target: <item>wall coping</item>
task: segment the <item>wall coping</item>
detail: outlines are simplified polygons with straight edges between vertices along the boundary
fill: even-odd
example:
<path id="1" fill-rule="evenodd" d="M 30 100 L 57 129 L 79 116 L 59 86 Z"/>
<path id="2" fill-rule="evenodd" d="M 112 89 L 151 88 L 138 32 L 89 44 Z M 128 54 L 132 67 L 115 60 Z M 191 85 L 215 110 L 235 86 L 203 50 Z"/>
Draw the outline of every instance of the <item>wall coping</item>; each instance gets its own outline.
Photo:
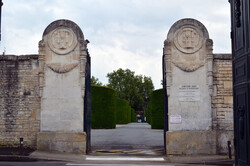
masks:
<path id="1" fill-rule="evenodd" d="M 213 54 L 213 58 L 216 60 L 232 60 L 232 54 L 226 54 L 220 53 L 222 54 Z"/>
<path id="2" fill-rule="evenodd" d="M 39 57 L 39 55 L 37 54 L 28 54 L 26 55 L 0 55 L 0 61 L 19 61 L 23 60 L 38 59 Z"/>

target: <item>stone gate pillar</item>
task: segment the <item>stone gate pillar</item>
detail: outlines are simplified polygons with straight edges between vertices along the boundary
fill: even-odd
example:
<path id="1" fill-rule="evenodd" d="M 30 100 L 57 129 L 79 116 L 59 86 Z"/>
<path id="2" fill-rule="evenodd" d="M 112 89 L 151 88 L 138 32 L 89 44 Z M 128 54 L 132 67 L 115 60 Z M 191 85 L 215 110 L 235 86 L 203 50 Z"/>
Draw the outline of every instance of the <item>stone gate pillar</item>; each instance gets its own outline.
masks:
<path id="1" fill-rule="evenodd" d="M 39 43 L 39 58 L 40 70 L 39 74 L 40 82 L 41 110 L 41 117 L 40 132 L 37 136 L 37 146 L 38 150 L 55 151 L 79 153 L 86 153 L 86 135 L 84 132 L 84 109 L 85 75 L 85 71 L 87 52 L 87 43 L 80 28 L 73 22 L 68 20 L 58 20 L 51 23 L 44 31 L 42 40 Z"/>
<path id="2" fill-rule="evenodd" d="M 164 43 L 164 59 L 167 83 L 168 106 L 168 114 L 169 130 L 166 134 L 166 144 L 167 154 L 212 154 L 216 153 L 215 134 L 212 130 L 212 115 L 211 102 L 213 83 L 213 77 L 212 73 L 213 63 L 213 55 L 212 51 L 213 43 L 211 39 L 209 39 L 209 35 L 205 26 L 198 21 L 193 19 L 182 19 L 174 24 L 169 31 L 167 38 Z"/>

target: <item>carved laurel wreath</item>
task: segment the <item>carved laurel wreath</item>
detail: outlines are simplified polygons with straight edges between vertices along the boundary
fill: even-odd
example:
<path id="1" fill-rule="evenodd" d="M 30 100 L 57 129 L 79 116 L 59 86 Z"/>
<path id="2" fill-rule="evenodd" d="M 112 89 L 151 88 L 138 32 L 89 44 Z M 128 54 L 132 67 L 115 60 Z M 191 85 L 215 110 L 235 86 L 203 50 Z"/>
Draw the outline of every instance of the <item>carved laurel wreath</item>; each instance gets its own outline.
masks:
<path id="1" fill-rule="evenodd" d="M 73 69 L 78 66 L 78 63 L 69 64 L 65 64 L 63 65 L 59 63 L 50 63 L 52 64 L 47 64 L 48 67 L 53 71 L 57 73 L 66 73 L 72 70 Z"/>
<path id="2" fill-rule="evenodd" d="M 203 66 L 204 66 L 205 62 L 188 63 L 181 63 L 173 61 L 173 65 L 174 63 L 175 65 L 176 66 L 182 70 L 188 72 L 192 72 Z"/>

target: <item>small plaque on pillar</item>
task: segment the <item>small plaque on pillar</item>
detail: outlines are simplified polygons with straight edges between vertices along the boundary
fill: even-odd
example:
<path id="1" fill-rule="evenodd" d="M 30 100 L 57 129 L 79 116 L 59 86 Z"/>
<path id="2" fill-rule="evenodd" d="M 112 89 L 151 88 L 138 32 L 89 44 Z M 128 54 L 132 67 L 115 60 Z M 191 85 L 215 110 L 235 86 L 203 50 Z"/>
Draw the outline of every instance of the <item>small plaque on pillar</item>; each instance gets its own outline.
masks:
<path id="1" fill-rule="evenodd" d="M 180 124 L 182 120 L 181 115 L 170 115 L 170 123 L 175 124 Z"/>

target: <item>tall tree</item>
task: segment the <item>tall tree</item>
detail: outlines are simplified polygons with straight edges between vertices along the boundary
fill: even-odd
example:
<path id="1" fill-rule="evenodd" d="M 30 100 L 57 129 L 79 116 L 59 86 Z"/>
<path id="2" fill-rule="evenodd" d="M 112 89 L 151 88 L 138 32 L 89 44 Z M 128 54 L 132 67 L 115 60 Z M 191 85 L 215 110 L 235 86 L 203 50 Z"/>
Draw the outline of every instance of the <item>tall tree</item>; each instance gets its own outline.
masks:
<path id="1" fill-rule="evenodd" d="M 149 77 L 144 76 L 140 75 L 135 75 L 135 72 L 132 71 L 128 69 L 124 70 L 123 69 L 119 69 L 117 70 L 107 74 L 108 80 L 108 84 L 107 86 L 117 90 L 117 97 L 128 100 L 132 108 L 136 110 L 145 110 L 148 102 L 149 102 L 149 97 L 154 88 L 151 78 Z"/>
<path id="2" fill-rule="evenodd" d="M 99 80 L 99 79 L 93 76 L 91 78 L 91 85 L 97 85 L 102 86 L 103 85 Z"/>

